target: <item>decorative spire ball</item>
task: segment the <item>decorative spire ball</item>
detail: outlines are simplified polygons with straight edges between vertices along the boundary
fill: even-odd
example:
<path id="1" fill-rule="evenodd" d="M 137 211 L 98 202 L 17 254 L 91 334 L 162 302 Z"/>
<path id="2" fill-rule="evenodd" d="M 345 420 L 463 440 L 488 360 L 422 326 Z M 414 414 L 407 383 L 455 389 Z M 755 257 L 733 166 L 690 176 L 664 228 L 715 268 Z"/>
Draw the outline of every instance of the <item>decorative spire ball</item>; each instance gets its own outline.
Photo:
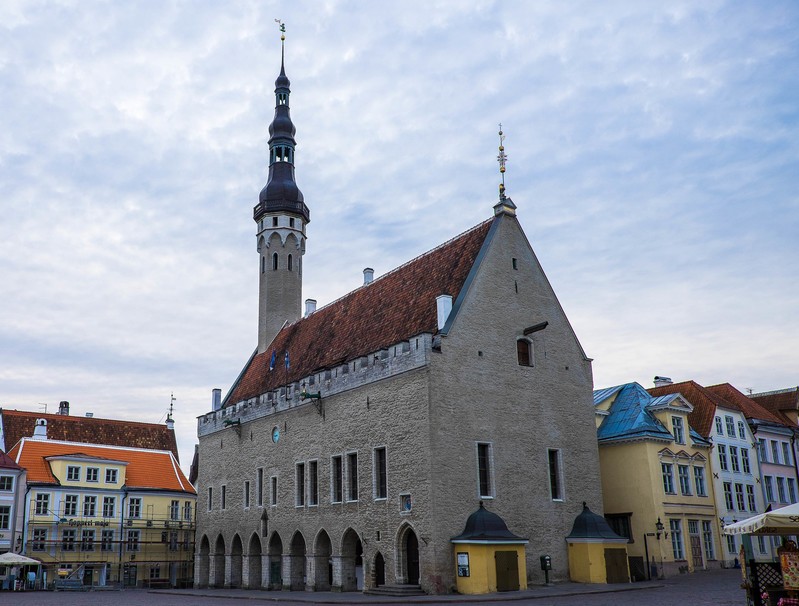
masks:
<path id="1" fill-rule="evenodd" d="M 285 25 L 280 19 L 276 19 L 274 20 L 279 26 L 279 28 L 281 32 L 281 42 L 285 41 L 285 34 L 286 28 L 285 30 Z"/>

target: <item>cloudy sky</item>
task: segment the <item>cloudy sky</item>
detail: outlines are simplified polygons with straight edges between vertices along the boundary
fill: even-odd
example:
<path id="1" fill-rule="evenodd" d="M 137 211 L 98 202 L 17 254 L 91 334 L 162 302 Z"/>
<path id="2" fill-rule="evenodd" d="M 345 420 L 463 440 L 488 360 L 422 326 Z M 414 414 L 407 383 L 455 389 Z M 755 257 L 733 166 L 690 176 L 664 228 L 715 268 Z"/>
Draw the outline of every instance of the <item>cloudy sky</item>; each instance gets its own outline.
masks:
<path id="1" fill-rule="evenodd" d="M 228 388 L 257 343 L 257 261 L 252 209 L 267 176 L 267 141 L 281 50 L 276 17 L 287 23 L 286 66 L 292 85 L 291 110 L 297 129 L 296 177 L 311 210 L 303 294 L 325 304 L 359 285 L 365 265 L 381 274 L 489 217 L 497 195 L 498 122 L 506 132 L 507 190 L 517 205 L 519 218 L 594 367 L 597 388 L 635 380 L 649 387 L 655 374 L 764 391 L 797 385 L 799 326 L 799 5 L 794 2 L 523 2 L 509 1 L 343 2 L 184 2 L 3 1 L 0 13 L 0 407 L 55 411 L 60 400 L 70 400 L 73 413 L 162 422 L 174 391 L 178 434 L 184 467 L 195 443 L 195 417 L 209 409 L 211 388 Z"/>

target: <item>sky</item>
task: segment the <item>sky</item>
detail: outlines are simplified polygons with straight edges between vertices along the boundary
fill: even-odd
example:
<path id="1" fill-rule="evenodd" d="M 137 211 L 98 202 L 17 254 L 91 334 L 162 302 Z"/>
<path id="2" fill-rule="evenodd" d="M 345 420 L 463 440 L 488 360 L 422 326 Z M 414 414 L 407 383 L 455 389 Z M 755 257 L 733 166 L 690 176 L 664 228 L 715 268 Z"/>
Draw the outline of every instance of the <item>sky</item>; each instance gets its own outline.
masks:
<path id="1" fill-rule="evenodd" d="M 499 123 L 505 134 L 507 192 L 518 207 L 518 217 L 593 366 L 596 388 L 634 381 L 650 387 L 655 375 L 764 392 L 799 385 L 799 279 L 799 3 L 788 1 L 527 2 L 503 0 L 400 2 L 140 1 L 2 1 L 0 11 L 0 407 L 55 412 L 60 400 L 69 400 L 72 413 L 163 423 L 173 394 L 182 466 L 187 467 L 196 441 L 196 417 L 210 410 L 212 388 L 227 391 L 257 344 L 258 259 L 252 210 L 268 174 L 268 125 L 274 115 L 274 83 L 280 64 L 279 18 L 286 24 L 286 70 L 291 82 L 291 114 L 297 129 L 296 178 L 311 212 L 304 266 L 304 296 L 325 305 L 360 285 L 367 265 L 380 275 L 488 218 L 497 199 Z"/>

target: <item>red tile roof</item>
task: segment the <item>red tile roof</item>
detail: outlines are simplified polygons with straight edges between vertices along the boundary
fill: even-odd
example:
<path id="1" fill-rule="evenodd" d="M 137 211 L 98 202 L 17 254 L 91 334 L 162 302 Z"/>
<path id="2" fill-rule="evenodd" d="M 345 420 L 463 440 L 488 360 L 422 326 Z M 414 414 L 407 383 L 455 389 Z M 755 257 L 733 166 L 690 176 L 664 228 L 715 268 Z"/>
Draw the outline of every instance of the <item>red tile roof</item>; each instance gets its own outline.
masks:
<path id="1" fill-rule="evenodd" d="M 109 446 L 97 446 L 80 443 L 46 440 L 34 440 L 25 438 L 8 453 L 16 462 L 28 471 L 28 483 L 58 484 L 58 480 L 53 476 L 47 457 L 72 455 L 79 453 L 84 456 L 127 462 L 125 470 L 125 485 L 131 488 L 183 491 L 196 494 L 194 489 L 185 476 L 171 452 Z"/>
<path id="2" fill-rule="evenodd" d="M 722 398 L 729 403 L 731 403 L 739 410 L 744 413 L 747 419 L 756 419 L 765 421 L 776 424 L 783 425 L 784 421 L 776 415 L 748 397 L 728 383 L 721 384 L 707 387 L 708 390 Z"/>
<path id="3" fill-rule="evenodd" d="M 0 469 L 7 469 L 18 470 L 22 468 L 10 457 L 4 452 L 0 451 Z"/>
<path id="4" fill-rule="evenodd" d="M 170 450 L 179 461 L 175 433 L 164 424 L 157 424 L 64 415 L 2 409 L 0 414 L 6 450 L 12 448 L 20 439 L 33 436 L 36 420 L 42 418 L 47 420 L 47 439 L 94 444 L 101 444 L 160 450 Z"/>
<path id="5" fill-rule="evenodd" d="M 227 406 L 262 394 L 320 371 L 386 348 L 420 334 L 437 332 L 436 297 L 443 294 L 451 295 L 456 300 L 484 242 L 494 219 L 484 222 L 455 238 L 378 278 L 308 316 L 282 329 L 267 350 L 251 359 L 226 400 Z M 276 369 L 270 373 L 269 366 L 273 350 L 276 354 Z M 284 355 L 288 350 L 291 369 L 286 373 L 284 366 Z"/>
<path id="6" fill-rule="evenodd" d="M 647 390 L 651 395 L 656 396 L 679 393 L 692 404 L 693 410 L 688 416 L 689 423 L 700 435 L 706 438 L 710 436 L 715 416 L 716 406 L 729 406 L 723 399 L 693 381 L 686 381 L 681 383 L 677 383 L 651 388 Z"/>
<path id="7" fill-rule="evenodd" d="M 794 425 L 788 416 L 786 416 L 785 411 L 799 411 L 799 387 L 796 387 L 788 389 L 752 395 L 750 398 L 765 408 L 784 420 L 787 424 Z"/>

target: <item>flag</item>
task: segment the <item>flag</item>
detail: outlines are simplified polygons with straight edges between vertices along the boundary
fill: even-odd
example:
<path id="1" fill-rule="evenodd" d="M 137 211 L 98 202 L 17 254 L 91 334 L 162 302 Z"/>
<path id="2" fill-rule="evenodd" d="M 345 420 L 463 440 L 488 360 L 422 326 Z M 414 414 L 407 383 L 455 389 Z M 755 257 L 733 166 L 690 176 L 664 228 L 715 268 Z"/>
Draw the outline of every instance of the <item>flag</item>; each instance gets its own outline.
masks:
<path id="1" fill-rule="evenodd" d="M 289 369 L 290 366 L 289 355 L 288 351 L 286 351 L 285 356 L 285 368 L 288 369 Z"/>
<path id="2" fill-rule="evenodd" d="M 274 370 L 276 362 L 276 352 L 273 350 L 271 357 L 269 368 L 270 371 Z"/>

